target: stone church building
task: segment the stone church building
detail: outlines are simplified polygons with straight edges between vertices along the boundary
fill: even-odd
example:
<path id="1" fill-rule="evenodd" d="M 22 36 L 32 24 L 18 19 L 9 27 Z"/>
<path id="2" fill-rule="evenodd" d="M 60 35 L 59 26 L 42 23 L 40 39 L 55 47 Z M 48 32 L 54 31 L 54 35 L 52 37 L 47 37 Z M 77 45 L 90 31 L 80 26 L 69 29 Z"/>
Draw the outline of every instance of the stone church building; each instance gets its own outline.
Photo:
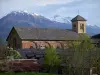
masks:
<path id="1" fill-rule="evenodd" d="M 51 28 L 42 28 L 26 27 L 13 27 L 10 32 L 6 40 L 8 41 L 8 46 L 13 48 L 16 49 L 23 49 L 28 48 L 41 49 L 45 49 L 46 47 L 50 47 L 52 46 L 56 48 L 66 48 L 64 47 L 68 45 L 66 44 L 70 41 L 78 40 L 77 39 L 80 34 L 85 34 L 86 32 L 86 20 L 82 17 L 79 15 L 76 16 L 76 17 L 71 20 L 72 24 L 72 28 L 71 30 L 67 29 L 63 29 Z"/>

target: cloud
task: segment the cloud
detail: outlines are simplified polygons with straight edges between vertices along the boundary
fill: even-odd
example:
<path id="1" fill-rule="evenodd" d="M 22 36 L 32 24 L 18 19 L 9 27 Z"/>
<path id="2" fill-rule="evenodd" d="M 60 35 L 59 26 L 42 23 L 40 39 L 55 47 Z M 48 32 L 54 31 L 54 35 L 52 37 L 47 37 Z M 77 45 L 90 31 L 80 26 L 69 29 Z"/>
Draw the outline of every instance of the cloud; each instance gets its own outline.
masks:
<path id="1" fill-rule="evenodd" d="M 49 4 L 60 4 L 67 3 L 75 0 L 0 0 L 0 7 L 1 11 L 9 10 L 7 11 L 16 10 L 20 10 L 27 9 L 38 6 L 45 6 Z"/>
<path id="2" fill-rule="evenodd" d="M 81 1 L 76 1 L 64 4 L 56 4 L 48 5 L 41 10 L 42 14 L 43 12 L 44 11 L 46 12 L 44 12 L 46 16 L 48 16 L 48 18 L 53 18 L 54 15 L 59 15 L 65 17 L 69 16 L 70 17 L 76 17 L 74 16 L 78 15 L 78 10 L 81 12 L 79 14 L 85 18 L 87 19 L 87 24 L 96 25 L 100 25 L 100 20 L 99 22 L 100 16 L 99 12 L 100 14 L 99 6 L 100 8 L 100 1 L 98 0 L 93 1 L 95 0 L 90 0 L 84 1 L 86 0 L 79 0 Z M 48 10 L 49 11 L 47 11 L 44 10 Z"/>
<path id="3" fill-rule="evenodd" d="M 12 4 L 17 5 L 15 4 L 19 5 L 23 5 L 21 6 L 26 5 L 26 6 L 33 5 L 40 5 L 38 6 L 42 5 L 53 4 L 62 4 L 70 2 L 76 1 L 78 0 L 0 0 L 0 3 L 4 3 L 7 4 L 5 3 L 9 4 L 14 5 Z"/>
<path id="4" fill-rule="evenodd" d="M 12 12 L 10 11 L 22 10 L 26 10 L 30 12 L 32 12 L 36 11 L 34 12 L 39 11 L 39 13 L 42 8 L 45 8 L 45 6 L 56 4 L 59 4 L 57 5 L 62 4 L 69 3 L 73 1 L 77 1 L 75 0 L 0 0 L 0 11 L 1 15 L 0 13 L 0 18 L 8 13 Z"/>

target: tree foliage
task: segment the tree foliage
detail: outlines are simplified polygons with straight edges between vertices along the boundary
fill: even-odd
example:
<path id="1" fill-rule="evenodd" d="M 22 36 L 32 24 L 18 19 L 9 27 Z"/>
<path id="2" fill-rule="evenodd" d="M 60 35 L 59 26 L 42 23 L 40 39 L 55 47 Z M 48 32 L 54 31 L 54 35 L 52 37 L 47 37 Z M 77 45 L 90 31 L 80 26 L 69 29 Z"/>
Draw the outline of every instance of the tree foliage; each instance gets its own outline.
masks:
<path id="1" fill-rule="evenodd" d="M 61 60 L 58 55 L 55 48 L 51 47 L 50 47 L 46 48 L 46 50 L 44 60 L 44 65 L 46 65 L 49 69 L 50 70 L 60 65 Z"/>
<path id="2" fill-rule="evenodd" d="M 5 69 L 5 71 L 9 71 L 9 66 L 11 66 L 7 63 L 9 63 L 8 59 L 11 59 L 9 60 L 13 59 L 17 59 L 21 58 L 21 56 L 19 52 L 15 50 L 14 50 L 11 48 L 7 48 L 7 46 L 5 45 L 0 45 L 0 63 L 1 61 L 0 65 L 0 69 L 2 72 L 2 69 Z"/>
<path id="3" fill-rule="evenodd" d="M 95 66 L 95 70 L 94 73 L 98 73 L 96 74 L 100 75 L 100 57 L 95 61 L 94 68 Z"/>
<path id="4" fill-rule="evenodd" d="M 8 58 L 11 57 L 15 58 L 13 59 L 17 59 L 21 58 L 21 57 L 20 53 L 16 50 L 13 50 L 13 48 L 7 48 L 8 50 L 7 49 L 7 54 Z"/>
<path id="5" fill-rule="evenodd" d="M 68 45 L 71 51 L 72 51 L 72 55 L 68 56 L 68 55 L 63 54 L 65 59 L 64 60 L 67 65 L 67 71 L 68 69 L 70 73 L 70 71 L 73 72 L 75 75 L 75 72 L 80 72 L 81 74 L 82 75 L 83 75 L 84 71 L 84 68 L 88 68 L 93 67 L 94 62 L 95 64 L 94 60 L 96 60 L 96 56 L 90 54 L 94 54 L 92 53 L 96 51 L 96 46 L 92 44 L 92 42 L 90 38 L 88 36 L 84 35 L 85 36 L 79 36 L 79 38 L 75 41 L 69 41 L 69 45 Z M 74 67 L 74 72 L 72 68 L 72 67 Z M 64 53 L 66 53 L 65 51 Z"/>
<path id="6" fill-rule="evenodd" d="M 6 59 L 7 56 L 6 55 L 7 50 L 6 45 L 0 45 L 0 60 Z"/>

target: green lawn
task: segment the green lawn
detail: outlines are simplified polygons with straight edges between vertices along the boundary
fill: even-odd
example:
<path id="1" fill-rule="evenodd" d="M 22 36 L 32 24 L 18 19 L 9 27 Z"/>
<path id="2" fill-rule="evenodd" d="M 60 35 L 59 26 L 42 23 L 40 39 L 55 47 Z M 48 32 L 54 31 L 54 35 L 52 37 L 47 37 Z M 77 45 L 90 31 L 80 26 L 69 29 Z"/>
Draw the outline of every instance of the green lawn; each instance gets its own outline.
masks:
<path id="1" fill-rule="evenodd" d="M 57 74 L 52 74 L 44 73 L 40 73 L 28 72 L 24 73 L 26 72 L 21 72 L 23 73 L 0 73 L 0 75 L 55 75 Z"/>

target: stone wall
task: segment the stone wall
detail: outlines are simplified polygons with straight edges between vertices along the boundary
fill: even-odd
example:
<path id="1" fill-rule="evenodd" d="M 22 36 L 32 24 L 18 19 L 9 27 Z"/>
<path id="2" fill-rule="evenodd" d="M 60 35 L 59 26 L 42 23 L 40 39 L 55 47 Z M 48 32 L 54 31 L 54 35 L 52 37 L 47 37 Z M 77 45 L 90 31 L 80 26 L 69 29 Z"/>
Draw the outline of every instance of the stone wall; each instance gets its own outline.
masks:
<path id="1" fill-rule="evenodd" d="M 36 48 L 40 49 L 38 48 L 43 49 L 47 47 L 52 47 L 53 46 L 55 48 L 64 48 L 65 44 L 67 43 L 63 41 L 22 41 L 22 48 L 33 48 L 38 49 Z"/>

